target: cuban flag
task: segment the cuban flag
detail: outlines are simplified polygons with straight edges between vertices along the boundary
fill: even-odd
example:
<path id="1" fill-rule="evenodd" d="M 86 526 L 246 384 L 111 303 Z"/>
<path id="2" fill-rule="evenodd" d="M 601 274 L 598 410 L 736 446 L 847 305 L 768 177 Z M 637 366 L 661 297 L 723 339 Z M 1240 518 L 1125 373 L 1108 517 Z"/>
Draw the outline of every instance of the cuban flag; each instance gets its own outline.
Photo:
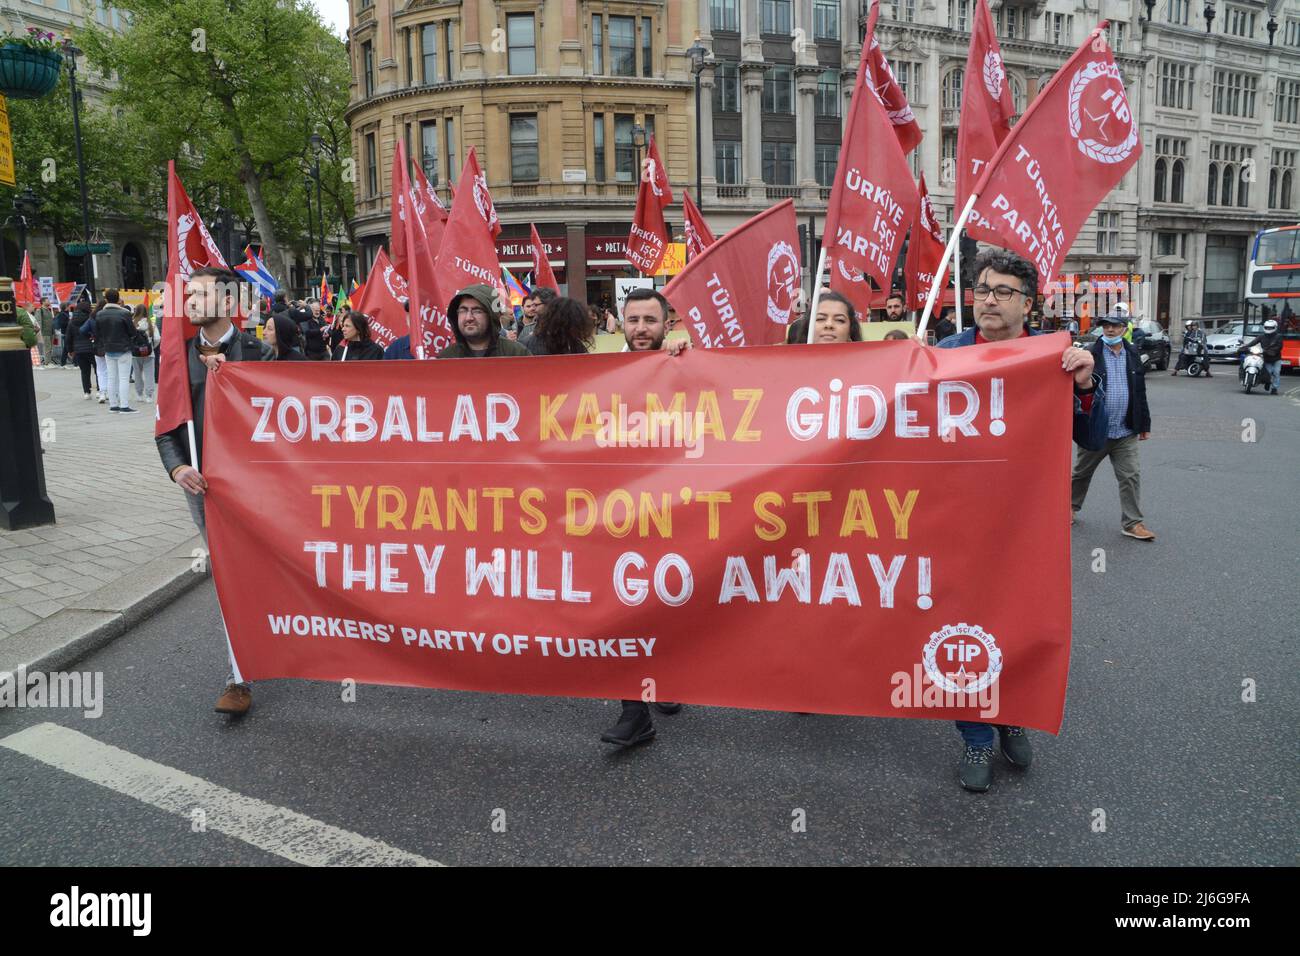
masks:
<path id="1" fill-rule="evenodd" d="M 246 261 L 234 267 L 237 272 L 257 289 L 259 294 L 269 298 L 279 289 L 278 285 L 258 255 L 254 253 L 253 249 L 251 245 L 245 247 Z"/>

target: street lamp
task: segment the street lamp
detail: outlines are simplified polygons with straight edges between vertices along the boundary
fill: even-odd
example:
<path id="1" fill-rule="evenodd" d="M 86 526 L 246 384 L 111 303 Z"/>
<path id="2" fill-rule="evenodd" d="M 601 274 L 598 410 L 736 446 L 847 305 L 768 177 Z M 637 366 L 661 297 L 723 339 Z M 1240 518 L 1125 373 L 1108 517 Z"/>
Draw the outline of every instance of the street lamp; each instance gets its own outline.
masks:
<path id="1" fill-rule="evenodd" d="M 76 58 L 82 51 L 74 46 L 70 38 L 63 41 L 63 51 L 69 66 L 70 90 L 74 127 L 75 151 L 78 165 L 80 197 L 84 236 L 86 246 L 83 261 L 83 280 L 93 302 L 96 295 L 92 254 L 90 250 L 91 239 L 85 168 L 79 119 L 79 108 L 81 95 L 77 88 L 76 77 Z"/>
<path id="2" fill-rule="evenodd" d="M 317 212 L 321 230 L 318 265 L 321 273 L 325 273 L 325 228 L 321 188 L 320 165 L 320 158 L 322 143 L 322 137 L 318 134 L 312 133 L 309 140 L 314 156 L 312 175 L 315 181 L 317 202 Z"/>
<path id="3" fill-rule="evenodd" d="M 313 181 L 310 176 L 305 176 L 303 182 L 307 201 L 306 205 L 308 217 L 309 245 L 309 259 L 313 259 L 315 254 L 316 240 L 314 229 L 311 196 Z"/>
<path id="4" fill-rule="evenodd" d="M 19 245 L 20 261 L 22 253 L 26 250 L 27 231 L 40 208 L 40 199 L 27 185 L 22 192 L 13 199 L 14 215 L 6 217 L 0 227 L 5 227 L 12 223 L 16 222 L 19 230 Z M 0 239 L 0 275 L 8 275 L 8 267 L 4 252 L 2 239 Z"/>
<path id="5" fill-rule="evenodd" d="M 636 154 L 636 164 L 634 182 L 639 182 L 642 172 L 642 167 L 641 150 L 646 146 L 647 140 L 646 129 L 641 124 L 635 124 L 632 129 L 632 140 Z"/>
<path id="6" fill-rule="evenodd" d="M 691 61 L 695 84 L 696 154 L 697 189 L 695 200 L 697 206 L 702 212 L 702 144 L 701 121 L 701 74 L 705 64 L 707 49 L 697 37 L 695 41 L 687 51 Z"/>

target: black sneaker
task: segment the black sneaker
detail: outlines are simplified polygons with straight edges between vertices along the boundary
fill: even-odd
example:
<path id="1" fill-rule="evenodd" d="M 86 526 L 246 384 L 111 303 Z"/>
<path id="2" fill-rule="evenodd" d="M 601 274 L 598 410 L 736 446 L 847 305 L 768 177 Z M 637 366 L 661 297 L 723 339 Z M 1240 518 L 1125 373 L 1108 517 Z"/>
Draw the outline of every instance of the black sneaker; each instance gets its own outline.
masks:
<path id="1" fill-rule="evenodd" d="M 663 715 L 674 715 L 681 711 L 683 706 L 681 703 L 667 702 L 656 702 L 652 704 L 654 710 Z"/>
<path id="2" fill-rule="evenodd" d="M 118 407 L 110 407 L 108 410 L 115 413 L 120 412 L 122 409 Z"/>
<path id="3" fill-rule="evenodd" d="M 959 780 L 963 788 L 973 792 L 987 792 L 991 785 L 991 763 L 994 752 L 992 747 L 973 747 L 969 745 L 965 747 L 959 770 Z"/>
<path id="4" fill-rule="evenodd" d="M 650 740 L 656 735 L 648 706 L 644 702 L 624 700 L 622 704 L 622 713 L 618 722 L 601 735 L 601 741 L 624 747 L 630 747 Z"/>
<path id="5" fill-rule="evenodd" d="M 122 413 L 137 413 L 140 411 L 132 407 L 123 407 L 117 410 Z"/>
<path id="6" fill-rule="evenodd" d="M 1023 727 L 1000 725 L 998 728 L 1001 750 L 1004 756 L 1012 765 L 1026 770 L 1032 764 L 1032 748 L 1028 737 Z"/>

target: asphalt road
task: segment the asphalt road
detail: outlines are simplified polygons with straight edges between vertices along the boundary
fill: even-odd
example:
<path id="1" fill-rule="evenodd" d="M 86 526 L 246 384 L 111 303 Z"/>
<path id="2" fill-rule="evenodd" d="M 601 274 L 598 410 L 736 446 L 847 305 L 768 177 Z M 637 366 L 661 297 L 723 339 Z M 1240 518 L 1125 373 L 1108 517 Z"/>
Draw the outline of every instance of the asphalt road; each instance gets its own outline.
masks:
<path id="1" fill-rule="evenodd" d="M 105 672 L 106 712 L 96 721 L 68 711 L 0 710 L 0 864 L 284 864 L 286 856 L 223 834 L 7 749 L 4 738 L 47 721 L 244 795 L 434 861 L 450 864 L 883 864 L 1294 865 L 1297 860 L 1297 638 L 1300 627 L 1300 376 L 1286 378 L 1287 397 L 1243 396 L 1228 367 L 1212 380 L 1149 376 L 1155 437 L 1143 445 L 1143 505 L 1158 542 L 1146 545 L 1120 536 L 1118 497 L 1109 465 L 1099 470 L 1074 535 L 1074 642 L 1065 726 L 1059 738 L 1035 732 L 1036 765 L 1020 774 L 999 759 L 991 793 L 968 795 L 955 782 L 960 740 L 948 722 L 813 716 L 694 707 L 658 720 L 659 738 L 631 752 L 614 752 L 596 739 L 617 714 L 612 703 L 361 686 L 356 703 L 342 703 L 337 685 L 280 680 L 258 684 L 251 715 L 234 723 L 211 711 L 225 673 L 214 591 L 205 585 L 78 666 Z M 1023 579 L 1026 614 L 1034 607 L 1034 571 L 1010 558 L 1002 572 Z M 1245 418 L 1256 420 L 1256 441 L 1241 441 Z M 1256 702 L 1241 700 L 1246 679 L 1255 681 Z M 1106 553 L 1106 572 L 1092 571 L 1098 547 Z M 802 809 L 806 831 L 791 828 Z"/>

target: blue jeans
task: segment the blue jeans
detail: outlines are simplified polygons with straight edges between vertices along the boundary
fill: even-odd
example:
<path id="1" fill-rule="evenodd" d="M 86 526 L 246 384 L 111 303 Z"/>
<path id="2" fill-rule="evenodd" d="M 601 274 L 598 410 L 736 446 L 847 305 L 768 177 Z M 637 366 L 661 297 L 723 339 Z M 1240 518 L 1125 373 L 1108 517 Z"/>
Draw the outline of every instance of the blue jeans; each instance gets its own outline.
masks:
<path id="1" fill-rule="evenodd" d="M 966 745 L 972 747 L 993 747 L 995 737 L 993 729 L 1009 725 L 1000 725 L 981 722 L 955 721 L 956 725 Z"/>
<path id="2" fill-rule="evenodd" d="M 1265 362 L 1265 367 L 1270 377 L 1270 389 L 1273 391 L 1278 391 L 1280 387 L 1282 371 L 1282 361 L 1280 358 L 1273 362 Z"/>

